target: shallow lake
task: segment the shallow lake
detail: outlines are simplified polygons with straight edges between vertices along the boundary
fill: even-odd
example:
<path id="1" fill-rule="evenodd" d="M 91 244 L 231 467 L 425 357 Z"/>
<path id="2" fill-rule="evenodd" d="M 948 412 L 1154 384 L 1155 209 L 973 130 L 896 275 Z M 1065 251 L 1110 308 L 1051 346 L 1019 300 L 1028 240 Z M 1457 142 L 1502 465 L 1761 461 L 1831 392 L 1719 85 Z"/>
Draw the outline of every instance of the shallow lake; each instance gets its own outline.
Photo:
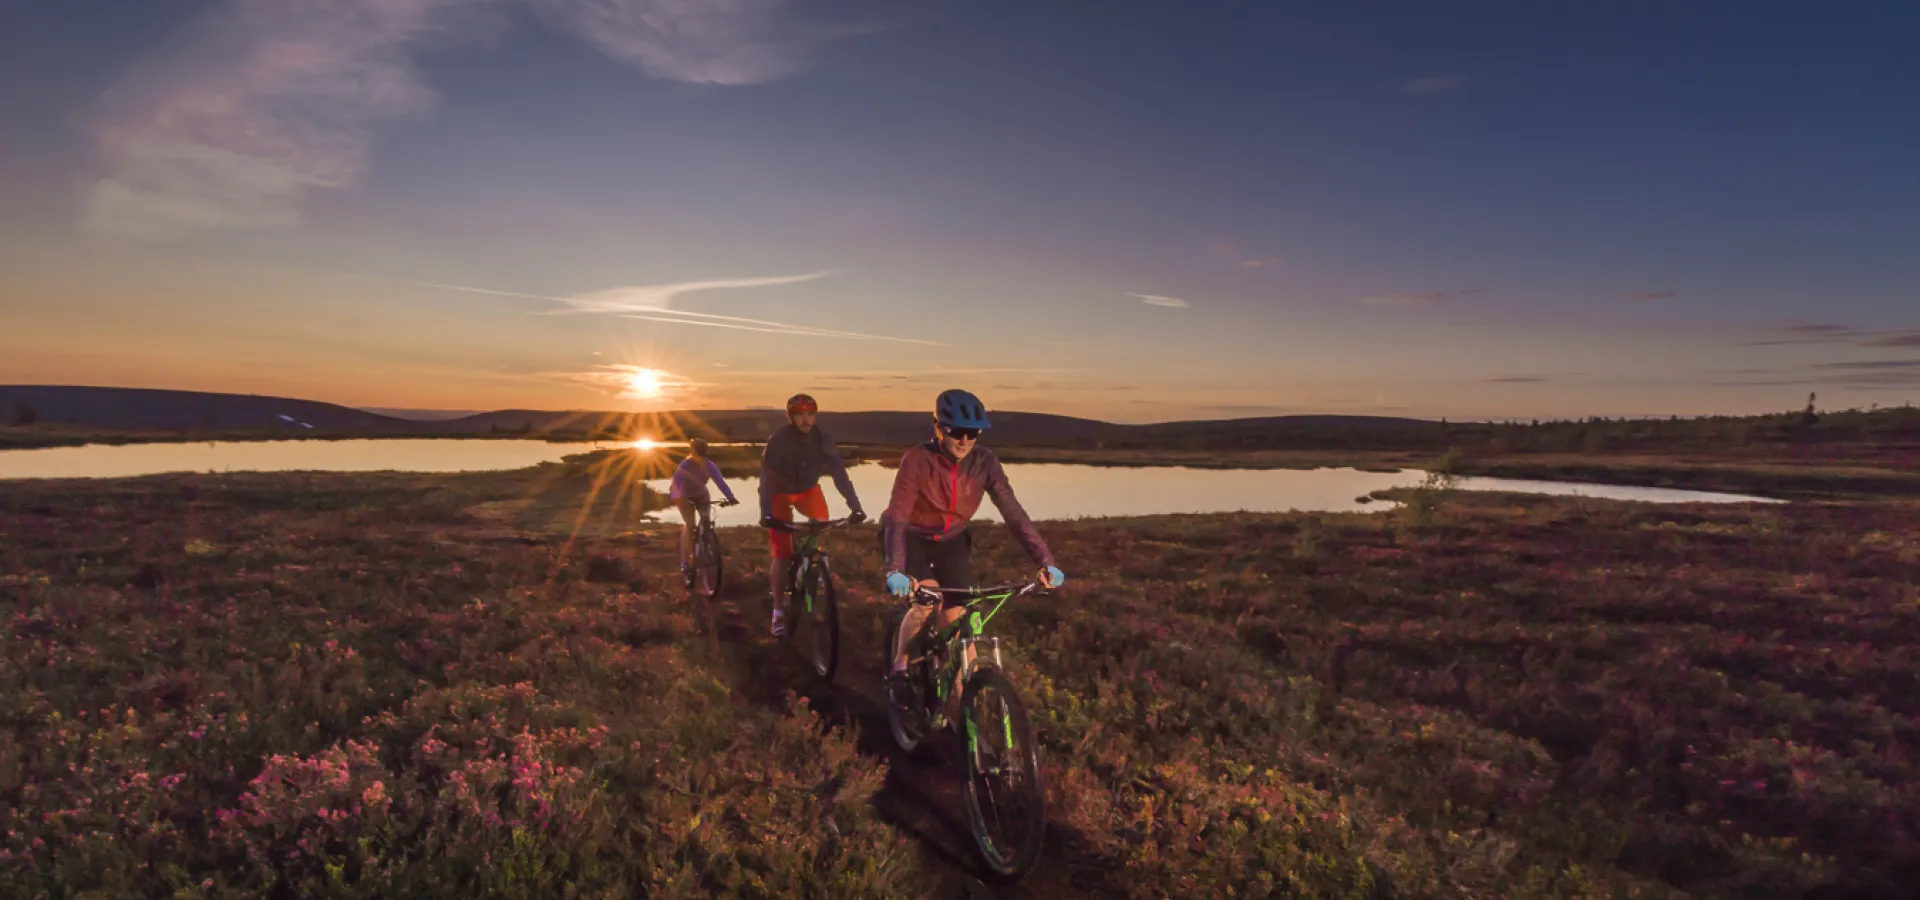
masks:
<path id="1" fill-rule="evenodd" d="M 1368 472 L 1350 468 L 1325 468 L 1308 470 L 1204 469 L 1173 467 L 1118 468 L 1082 465 L 1009 463 L 1004 466 L 1021 505 L 1036 519 L 1246 511 L 1361 512 L 1391 508 L 1394 504 L 1377 501 L 1363 505 L 1358 498 L 1376 490 L 1419 485 L 1427 473 L 1411 469 L 1395 473 Z M 1486 478 L 1458 478 L 1454 487 L 1464 490 L 1506 491 L 1669 503 L 1692 502 L 1777 502 L 1734 495 L 1666 489 Z M 895 470 L 867 463 L 849 468 L 850 478 L 869 515 L 877 517 L 890 495 Z M 757 479 L 747 478 L 730 482 L 741 506 L 715 509 L 715 523 L 721 526 L 751 524 L 757 521 Z M 829 478 L 821 483 L 834 516 L 847 512 Z M 1001 520 L 990 499 L 983 502 L 975 520 Z M 665 493 L 670 483 L 650 480 L 647 485 Z M 656 518 L 677 517 L 677 512 L 663 511 L 650 514 Z"/>
<path id="2" fill-rule="evenodd" d="M 1387 474 L 1339 467 L 1308 470 L 1202 469 L 1179 467 L 1122 468 L 1064 464 L 1007 464 L 1008 475 L 1028 514 L 1040 519 L 1237 511 L 1286 511 L 1349 512 L 1388 508 L 1392 504 L 1361 504 L 1357 498 L 1377 490 L 1418 485 L 1426 474 L 1416 469 Z M 554 443 L 526 440 L 393 440 L 286 441 L 105 445 L 0 451 L 0 478 L 128 477 L 173 472 L 246 471 L 378 471 L 465 472 L 523 468 L 575 454 L 625 445 L 610 443 Z M 1460 478 L 1455 487 L 1466 490 L 1510 491 L 1666 503 L 1703 502 L 1777 502 L 1755 497 L 1671 489 L 1487 478 Z M 895 470 L 865 463 L 850 470 L 855 487 L 871 515 L 879 515 L 889 495 Z M 743 505 L 716 511 L 716 522 L 724 526 L 756 522 L 757 479 L 743 477 L 732 484 Z M 663 444 L 637 452 L 665 454 L 670 461 L 685 453 L 678 445 Z M 829 480 L 821 482 L 836 516 L 846 511 Z M 998 514 L 989 500 L 977 518 L 997 522 Z M 664 493 L 669 484 L 663 479 L 646 482 Z M 670 510 L 652 516 L 678 518 Z"/>

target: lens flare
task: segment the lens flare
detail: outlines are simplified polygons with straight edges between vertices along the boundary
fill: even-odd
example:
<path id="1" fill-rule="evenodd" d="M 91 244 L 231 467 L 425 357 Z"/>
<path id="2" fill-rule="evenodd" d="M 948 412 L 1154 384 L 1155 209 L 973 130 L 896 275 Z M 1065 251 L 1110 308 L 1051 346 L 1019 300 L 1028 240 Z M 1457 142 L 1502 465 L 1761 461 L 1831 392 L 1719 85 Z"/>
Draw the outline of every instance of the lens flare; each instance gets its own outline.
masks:
<path id="1" fill-rule="evenodd" d="M 636 397 L 649 399 L 658 397 L 662 394 L 663 381 L 661 372 L 653 369 L 640 368 L 631 372 L 628 377 L 628 388 L 631 395 Z"/>

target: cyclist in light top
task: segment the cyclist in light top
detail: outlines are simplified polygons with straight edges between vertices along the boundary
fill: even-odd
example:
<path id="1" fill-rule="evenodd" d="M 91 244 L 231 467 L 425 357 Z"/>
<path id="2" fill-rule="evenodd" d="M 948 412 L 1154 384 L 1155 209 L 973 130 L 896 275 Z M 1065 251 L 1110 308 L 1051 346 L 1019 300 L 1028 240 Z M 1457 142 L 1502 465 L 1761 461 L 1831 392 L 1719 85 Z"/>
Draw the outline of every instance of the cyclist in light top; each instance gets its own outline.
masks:
<path id="1" fill-rule="evenodd" d="M 684 520 L 679 542 L 679 561 L 683 584 L 690 584 L 689 562 L 692 532 L 695 527 L 696 503 L 710 500 L 709 481 L 717 484 L 729 503 L 738 502 L 717 465 L 707 457 L 708 442 L 700 437 L 690 440 L 689 454 L 677 467 L 672 478 L 669 498 Z"/>
<path id="2" fill-rule="evenodd" d="M 888 507 L 880 521 L 885 557 L 886 587 L 895 597 L 910 597 L 915 581 L 931 578 L 944 588 L 974 587 L 968 525 L 984 497 L 990 497 L 1011 532 L 1040 569 L 1039 580 L 1050 589 L 1065 581 L 1046 543 L 1015 496 L 998 457 L 976 443 L 982 432 L 990 426 L 982 401 L 970 392 L 953 388 L 936 399 L 934 440 L 907 450 L 901 459 Z M 948 607 L 939 628 L 958 620 L 964 608 Z M 895 654 L 894 673 L 901 672 L 906 657 Z"/>
<path id="3" fill-rule="evenodd" d="M 759 488 L 762 526 L 768 529 L 771 547 L 770 586 L 772 605 L 772 633 L 777 636 L 785 634 L 781 597 L 786 594 L 793 535 L 779 526 L 792 522 L 795 509 L 814 521 L 829 518 L 826 500 L 818 484 L 821 474 L 829 474 L 855 520 L 865 519 L 861 504 L 834 440 L 816 425 L 818 405 L 812 397 L 803 393 L 788 399 L 786 407 L 789 424 L 776 430 L 765 445 Z"/>

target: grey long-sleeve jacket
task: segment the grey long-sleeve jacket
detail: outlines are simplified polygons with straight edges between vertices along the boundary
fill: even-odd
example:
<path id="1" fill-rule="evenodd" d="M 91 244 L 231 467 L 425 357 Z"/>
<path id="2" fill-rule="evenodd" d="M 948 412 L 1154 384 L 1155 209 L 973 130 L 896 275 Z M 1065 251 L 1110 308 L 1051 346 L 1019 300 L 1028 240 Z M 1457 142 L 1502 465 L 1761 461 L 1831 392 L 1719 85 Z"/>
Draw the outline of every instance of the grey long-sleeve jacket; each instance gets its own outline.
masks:
<path id="1" fill-rule="evenodd" d="M 775 494 L 796 494 L 814 487 L 823 473 L 830 475 L 836 487 L 852 512 L 864 512 L 835 442 L 818 424 L 804 435 L 790 423 L 776 430 L 769 439 L 764 450 L 759 489 L 761 518 L 771 515 L 771 497 Z"/>

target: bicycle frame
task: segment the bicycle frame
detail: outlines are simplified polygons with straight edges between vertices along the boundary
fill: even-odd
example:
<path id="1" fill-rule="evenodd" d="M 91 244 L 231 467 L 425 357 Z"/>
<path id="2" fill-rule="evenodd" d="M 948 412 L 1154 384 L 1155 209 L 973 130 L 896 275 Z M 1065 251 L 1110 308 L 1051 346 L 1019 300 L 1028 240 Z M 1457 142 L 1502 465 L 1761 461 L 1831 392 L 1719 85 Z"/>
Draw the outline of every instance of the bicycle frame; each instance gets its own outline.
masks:
<path id="1" fill-rule="evenodd" d="M 815 521 L 810 519 L 805 523 L 807 527 L 805 536 L 800 537 L 794 548 L 791 566 L 791 570 L 797 575 L 803 561 L 818 556 L 823 557 L 828 555 L 824 545 L 824 537 L 829 532 L 853 524 L 855 519 L 851 516 L 838 519 Z M 801 529 L 798 524 L 786 523 L 780 530 L 798 533 Z"/>
<path id="2" fill-rule="evenodd" d="M 805 522 L 806 532 L 796 543 L 788 572 L 788 590 L 797 594 L 801 593 L 801 581 L 807 567 L 818 560 L 821 565 L 828 565 L 829 555 L 824 545 L 824 539 L 827 533 L 864 520 L 849 516 L 830 520 L 809 520 Z M 795 523 L 784 523 L 780 529 L 791 533 L 801 531 L 800 525 Z M 805 601 L 808 605 L 806 612 L 811 613 L 812 596 L 806 596 Z"/>
<path id="3" fill-rule="evenodd" d="M 928 615 L 937 615 L 951 598 L 966 598 L 960 605 L 967 610 L 959 619 L 934 633 L 928 643 L 929 647 L 946 647 L 947 656 L 934 680 L 936 696 L 942 704 L 947 700 L 950 685 L 957 685 L 985 664 L 976 645 L 985 643 L 995 668 L 1004 668 L 998 636 L 985 636 L 985 626 L 1009 601 L 1041 589 L 1039 581 L 1027 580 L 982 588 L 916 588 L 914 600 L 934 607 Z M 983 613 L 980 607 L 990 602 L 994 605 Z"/>

